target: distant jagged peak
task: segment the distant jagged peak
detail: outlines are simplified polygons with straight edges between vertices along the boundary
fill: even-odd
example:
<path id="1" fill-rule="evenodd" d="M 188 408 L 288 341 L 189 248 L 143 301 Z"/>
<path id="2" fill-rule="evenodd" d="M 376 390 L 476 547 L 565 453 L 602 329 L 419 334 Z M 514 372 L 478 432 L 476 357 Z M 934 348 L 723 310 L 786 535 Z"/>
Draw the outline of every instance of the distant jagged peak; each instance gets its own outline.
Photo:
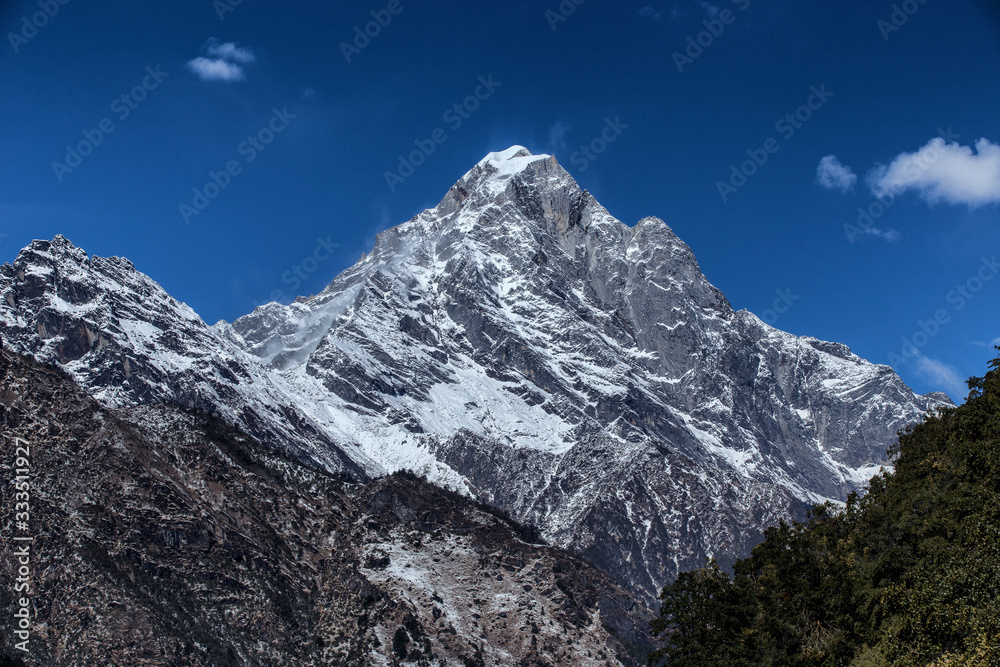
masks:
<path id="1" fill-rule="evenodd" d="M 81 264 L 88 264 L 88 255 L 86 251 L 76 246 L 68 238 L 61 234 L 57 234 L 50 240 L 34 240 L 27 246 L 20 251 L 14 263 L 22 263 L 35 264 L 53 262 L 60 264 L 68 260 Z"/>
<path id="2" fill-rule="evenodd" d="M 923 395 L 924 398 L 943 404 L 946 406 L 955 406 L 954 402 L 948 394 L 940 391 L 933 391 Z"/>
<path id="3" fill-rule="evenodd" d="M 68 238 L 62 234 L 57 234 L 50 240 L 34 240 L 19 252 L 13 264 L 23 268 L 29 267 L 48 268 L 54 269 L 63 274 L 72 274 L 76 270 L 88 271 L 94 267 L 104 273 L 113 272 L 141 275 L 130 260 L 121 256 L 102 257 L 91 255 L 83 248 L 76 245 Z M 149 278 L 143 275 L 144 280 Z"/>
<path id="4" fill-rule="evenodd" d="M 93 318 L 95 312 L 117 313 L 122 306 L 133 307 L 142 312 L 138 319 L 148 319 L 159 309 L 165 309 L 173 316 L 177 316 L 186 321 L 201 323 L 201 318 L 187 305 L 178 301 L 164 290 L 155 280 L 138 270 L 130 260 L 121 256 L 102 257 L 90 254 L 61 233 L 48 240 L 34 240 L 20 251 L 8 271 L 12 280 L 5 284 L 0 273 L 0 289 L 6 290 L 7 306 L 18 303 L 30 310 L 43 308 L 47 311 L 75 316 L 81 315 L 83 307 Z"/>

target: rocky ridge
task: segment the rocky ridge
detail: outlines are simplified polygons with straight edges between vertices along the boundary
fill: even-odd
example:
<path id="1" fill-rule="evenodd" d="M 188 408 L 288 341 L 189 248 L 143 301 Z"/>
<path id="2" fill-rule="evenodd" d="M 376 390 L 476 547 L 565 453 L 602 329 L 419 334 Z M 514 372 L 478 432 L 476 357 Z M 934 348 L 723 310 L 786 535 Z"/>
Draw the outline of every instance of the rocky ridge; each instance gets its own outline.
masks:
<path id="1" fill-rule="evenodd" d="M 649 612 L 602 571 L 557 549 L 532 543 L 530 531 L 486 507 L 403 474 L 361 484 L 302 465 L 200 411 L 162 405 L 115 409 L 100 406 L 59 369 L 14 356 L 4 370 L 0 399 L 0 471 L 10 480 L 16 437 L 30 447 L 32 562 L 32 634 L 28 664 L 140 667 L 146 665 L 415 665 L 468 667 L 472 665 L 644 665 Z M 14 542 L 4 539 L 0 552 L 5 581 L 15 580 Z M 5 535 L 13 534 L 13 508 L 5 502 L 0 517 Z M 13 610 L 10 586 L 0 590 L 0 609 Z M 6 654 L 21 656 L 7 631 L 1 644 Z"/>
<path id="2" fill-rule="evenodd" d="M 504 510 L 520 521 L 538 527 L 549 542 L 584 556 L 651 604 L 659 588 L 679 571 L 699 566 L 708 555 L 727 563 L 749 552 L 768 524 L 801 517 L 814 502 L 845 500 L 883 466 L 895 433 L 943 402 L 940 396 L 916 396 L 889 367 L 866 363 L 843 345 L 782 333 L 745 311 L 737 312 L 702 273 L 691 250 L 660 220 L 648 217 L 631 228 L 614 218 L 553 159 L 516 148 L 489 155 L 453 186 L 439 205 L 378 236 L 374 250 L 315 297 L 261 307 L 241 319 L 209 327 L 125 260 L 90 257 L 61 237 L 34 243 L 0 271 L 0 332 L 17 351 L 60 364 L 105 404 L 119 407 L 167 402 L 202 408 L 304 464 L 361 481 L 410 469 L 441 485 Z"/>

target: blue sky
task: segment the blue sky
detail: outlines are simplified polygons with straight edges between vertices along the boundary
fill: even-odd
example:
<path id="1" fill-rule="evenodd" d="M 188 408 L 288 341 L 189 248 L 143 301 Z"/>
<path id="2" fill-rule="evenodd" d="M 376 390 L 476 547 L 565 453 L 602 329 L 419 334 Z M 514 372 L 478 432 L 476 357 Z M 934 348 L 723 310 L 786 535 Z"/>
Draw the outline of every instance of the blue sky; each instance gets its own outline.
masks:
<path id="1" fill-rule="evenodd" d="M 488 152 L 517 144 L 554 155 L 617 217 L 630 225 L 651 214 L 662 218 L 693 248 L 707 276 L 740 308 L 748 308 L 784 330 L 846 343 L 866 359 L 891 364 L 918 391 L 944 389 L 959 399 L 963 378 L 982 372 L 1000 333 L 1000 279 L 989 260 L 1000 251 L 1000 153 L 1000 12 L 986 0 L 845 1 L 679 0 L 624 2 L 581 0 L 486 3 L 179 0 L 168 2 L 36 0 L 0 3 L 0 259 L 10 262 L 28 241 L 62 233 L 93 254 L 125 256 L 211 322 L 247 314 L 259 302 L 317 292 L 372 247 L 375 234 L 437 203 L 451 184 Z M 410 176 L 397 157 L 417 150 L 419 141 L 430 153 Z"/>

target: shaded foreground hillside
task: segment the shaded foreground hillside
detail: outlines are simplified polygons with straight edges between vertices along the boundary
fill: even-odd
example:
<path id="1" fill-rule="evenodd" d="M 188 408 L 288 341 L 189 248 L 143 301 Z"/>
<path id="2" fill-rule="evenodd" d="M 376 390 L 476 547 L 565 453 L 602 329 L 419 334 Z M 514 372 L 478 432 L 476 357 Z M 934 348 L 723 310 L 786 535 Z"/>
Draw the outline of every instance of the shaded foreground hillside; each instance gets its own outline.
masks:
<path id="1" fill-rule="evenodd" d="M 685 573 L 664 589 L 662 614 L 654 626 L 668 642 L 659 655 L 670 659 L 671 667 L 764 665 L 873 667 L 882 665 L 951 667 L 1000 666 L 1000 356 L 985 377 L 971 379 L 969 399 L 962 407 L 945 409 L 900 436 L 896 471 L 876 476 L 866 497 L 851 497 L 846 512 L 835 514 L 827 507 L 817 507 L 808 523 L 773 527 L 748 559 L 738 562 L 732 579 L 716 566 Z"/>
<path id="2" fill-rule="evenodd" d="M 360 485 L 319 472 L 263 449 L 256 441 L 208 416 L 164 406 L 142 406 L 119 412 L 100 406 L 62 372 L 14 355 L 5 365 L 0 404 L 4 501 L 0 516 L 5 536 L 14 534 L 11 484 L 15 437 L 30 443 L 32 569 L 30 653 L 17 652 L 6 628 L 0 655 L 19 656 L 32 665 L 453 665 L 641 664 L 650 645 L 643 630 L 649 614 L 605 574 L 557 549 L 530 543 L 531 532 L 484 507 L 403 474 Z M 15 580 L 14 542 L 4 539 L 1 556 L 4 582 Z M 0 607 L 6 620 L 16 611 L 11 586 L 0 587 Z"/>

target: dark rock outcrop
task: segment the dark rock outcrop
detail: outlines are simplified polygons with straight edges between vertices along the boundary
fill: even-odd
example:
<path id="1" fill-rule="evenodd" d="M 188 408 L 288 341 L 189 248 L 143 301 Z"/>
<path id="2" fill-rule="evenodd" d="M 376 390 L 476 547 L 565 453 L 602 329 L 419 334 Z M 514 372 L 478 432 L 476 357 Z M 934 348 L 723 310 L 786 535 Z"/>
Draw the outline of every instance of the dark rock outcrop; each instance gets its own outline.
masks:
<path id="1" fill-rule="evenodd" d="M 393 475 L 364 485 L 304 466 L 203 412 L 160 405 L 108 410 L 86 395 L 64 371 L 14 356 L 0 391 L 0 474 L 10 481 L 15 437 L 30 447 L 32 629 L 28 664 L 138 667 L 146 665 L 501 665 L 640 665 L 650 643 L 644 629 L 650 615 L 632 596 L 598 569 L 558 549 L 522 540 L 530 534 L 496 511 L 407 475 Z M 15 580 L 14 541 L 4 539 L 0 552 L 4 581 Z M 5 493 L 0 519 L 5 535 L 14 534 L 11 496 Z M 8 620 L 14 612 L 11 587 L 0 588 L 0 606 Z M 15 656 L 10 632 L 4 632 L 2 651 Z"/>

